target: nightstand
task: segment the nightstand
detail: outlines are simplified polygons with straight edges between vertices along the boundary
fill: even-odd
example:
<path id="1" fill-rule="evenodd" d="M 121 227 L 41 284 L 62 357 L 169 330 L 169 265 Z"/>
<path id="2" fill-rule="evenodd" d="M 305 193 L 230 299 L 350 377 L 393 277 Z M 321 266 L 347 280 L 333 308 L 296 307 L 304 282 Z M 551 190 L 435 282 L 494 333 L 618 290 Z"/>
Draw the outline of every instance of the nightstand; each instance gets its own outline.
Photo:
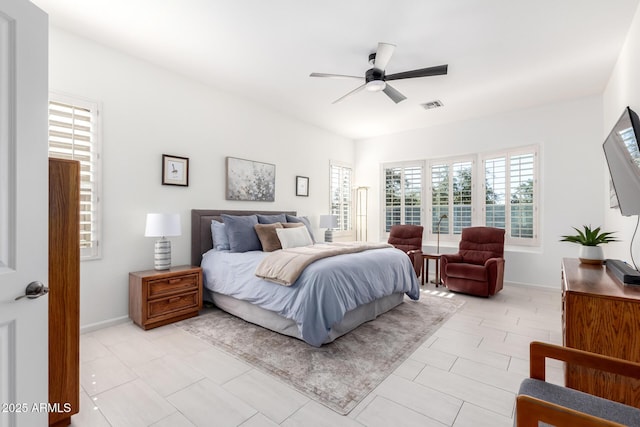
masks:
<path id="1" fill-rule="evenodd" d="M 146 330 L 196 316 L 202 306 L 202 271 L 201 267 L 185 266 L 179 266 L 164 270 L 149 270 L 129 273 L 129 316 L 137 325 Z"/>

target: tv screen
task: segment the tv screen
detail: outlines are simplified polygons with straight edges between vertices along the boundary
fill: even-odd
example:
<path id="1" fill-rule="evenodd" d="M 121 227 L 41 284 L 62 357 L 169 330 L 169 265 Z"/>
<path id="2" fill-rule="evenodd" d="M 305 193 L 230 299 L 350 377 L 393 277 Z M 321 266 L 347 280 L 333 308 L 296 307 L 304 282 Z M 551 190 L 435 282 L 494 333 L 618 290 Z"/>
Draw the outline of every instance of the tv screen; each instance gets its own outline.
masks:
<path id="1" fill-rule="evenodd" d="M 604 142 L 603 146 L 613 186 L 621 213 L 625 216 L 640 215 L 640 149 L 638 144 L 640 127 L 640 120 L 634 111 L 627 107 L 618 121 Z"/>

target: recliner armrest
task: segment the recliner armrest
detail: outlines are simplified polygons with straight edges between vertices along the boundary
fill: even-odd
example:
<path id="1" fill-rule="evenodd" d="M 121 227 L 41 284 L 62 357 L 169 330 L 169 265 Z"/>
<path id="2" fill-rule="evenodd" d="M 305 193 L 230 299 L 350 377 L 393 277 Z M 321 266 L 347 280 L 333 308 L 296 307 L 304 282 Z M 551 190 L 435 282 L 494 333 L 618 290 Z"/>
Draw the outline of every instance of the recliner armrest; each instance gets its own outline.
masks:
<path id="1" fill-rule="evenodd" d="M 418 249 L 413 249 L 415 250 L 410 250 L 406 252 L 408 256 L 409 255 L 412 256 L 418 254 L 422 255 L 422 250 Z"/>
<path id="2" fill-rule="evenodd" d="M 444 259 L 449 263 L 456 263 L 463 262 L 463 257 L 459 254 L 442 254 L 440 259 Z"/>
<path id="3" fill-rule="evenodd" d="M 484 262 L 484 266 L 487 267 L 491 264 L 495 264 L 497 263 L 504 262 L 504 259 L 502 258 L 489 258 Z"/>

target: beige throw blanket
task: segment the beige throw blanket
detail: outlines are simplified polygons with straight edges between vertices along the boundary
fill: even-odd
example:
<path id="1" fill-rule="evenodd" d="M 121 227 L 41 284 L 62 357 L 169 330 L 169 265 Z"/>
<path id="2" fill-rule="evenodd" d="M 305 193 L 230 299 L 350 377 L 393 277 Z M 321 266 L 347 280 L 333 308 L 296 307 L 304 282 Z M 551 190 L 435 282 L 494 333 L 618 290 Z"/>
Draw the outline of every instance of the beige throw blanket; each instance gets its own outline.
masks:
<path id="1" fill-rule="evenodd" d="M 320 244 L 279 250 L 272 252 L 263 259 L 256 269 L 255 275 L 266 280 L 286 286 L 293 284 L 306 267 L 313 262 L 320 259 L 337 255 L 359 252 L 372 249 L 377 249 L 394 247 L 386 243 L 342 242 L 335 242 L 337 243 Z"/>

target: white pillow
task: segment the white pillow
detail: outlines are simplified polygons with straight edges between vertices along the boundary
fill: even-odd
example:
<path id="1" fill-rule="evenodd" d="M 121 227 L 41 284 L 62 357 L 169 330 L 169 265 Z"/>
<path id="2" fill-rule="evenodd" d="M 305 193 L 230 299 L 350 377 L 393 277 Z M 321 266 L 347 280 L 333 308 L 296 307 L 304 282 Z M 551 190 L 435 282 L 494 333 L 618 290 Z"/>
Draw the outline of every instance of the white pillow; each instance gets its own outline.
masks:
<path id="1" fill-rule="evenodd" d="M 306 227 L 296 227 L 294 228 L 278 228 L 275 230 L 280 241 L 281 245 L 283 249 L 290 248 L 312 245 L 313 243 L 308 231 Z"/>

